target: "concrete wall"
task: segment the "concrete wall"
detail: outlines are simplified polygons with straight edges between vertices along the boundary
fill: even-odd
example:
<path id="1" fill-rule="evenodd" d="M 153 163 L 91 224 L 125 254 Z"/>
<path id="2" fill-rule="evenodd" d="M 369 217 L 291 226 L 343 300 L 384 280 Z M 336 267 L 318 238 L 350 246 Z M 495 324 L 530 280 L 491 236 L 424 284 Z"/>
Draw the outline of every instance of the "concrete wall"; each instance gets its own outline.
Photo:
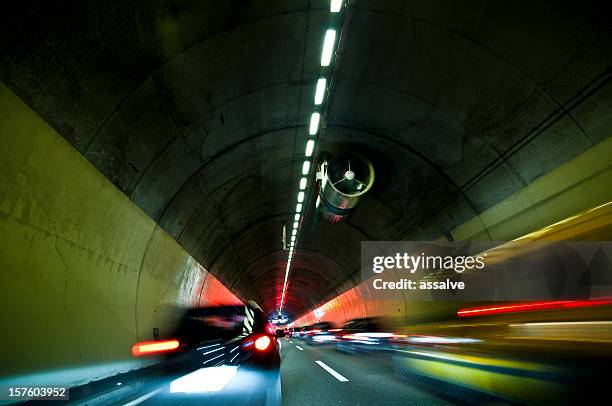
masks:
<path id="1" fill-rule="evenodd" d="M 537 179 L 527 186 L 504 201 L 487 210 L 450 232 L 455 240 L 483 240 L 500 241 L 511 240 L 569 217 L 581 211 L 593 208 L 612 201 L 612 137 L 609 137 L 572 160 Z M 352 318 L 371 316 L 389 316 L 392 323 L 400 325 L 451 314 L 457 304 L 447 305 L 443 303 L 406 301 L 396 302 L 371 300 L 367 285 L 363 282 L 356 286 L 301 317 L 294 322 L 297 326 L 313 324 L 318 321 L 330 321 L 340 326 Z"/>
<path id="2" fill-rule="evenodd" d="M 144 361 L 131 359 L 130 348 L 135 341 L 152 338 L 153 328 L 158 328 L 161 335 L 169 334 L 183 307 L 199 304 L 233 302 L 239 301 L 102 175 L 95 168 L 0 82 L 0 317 L 2 328 L 0 335 L 0 378 L 15 380 L 28 374 L 45 375 L 55 383 L 76 383 L 141 366 Z M 32 375 L 24 381 L 32 383 Z"/>

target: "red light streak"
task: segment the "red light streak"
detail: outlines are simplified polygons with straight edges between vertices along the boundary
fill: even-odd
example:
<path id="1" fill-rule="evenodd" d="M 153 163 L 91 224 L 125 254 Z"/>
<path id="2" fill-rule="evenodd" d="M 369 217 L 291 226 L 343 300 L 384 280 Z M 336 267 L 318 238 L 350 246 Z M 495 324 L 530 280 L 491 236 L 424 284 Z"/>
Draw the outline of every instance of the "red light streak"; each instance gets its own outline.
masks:
<path id="1" fill-rule="evenodd" d="M 459 317 L 472 317 L 507 313 L 524 312 L 547 310 L 562 309 L 608 305 L 612 304 L 612 298 L 599 298 L 601 299 L 585 300 L 546 301 L 540 302 L 533 302 L 490 306 L 461 309 L 456 312 Z"/>
<path id="2" fill-rule="evenodd" d="M 175 339 L 170 340 L 150 341 L 138 342 L 132 346 L 132 355 L 136 356 L 166 352 L 170 352 L 179 348 L 179 341 Z"/>

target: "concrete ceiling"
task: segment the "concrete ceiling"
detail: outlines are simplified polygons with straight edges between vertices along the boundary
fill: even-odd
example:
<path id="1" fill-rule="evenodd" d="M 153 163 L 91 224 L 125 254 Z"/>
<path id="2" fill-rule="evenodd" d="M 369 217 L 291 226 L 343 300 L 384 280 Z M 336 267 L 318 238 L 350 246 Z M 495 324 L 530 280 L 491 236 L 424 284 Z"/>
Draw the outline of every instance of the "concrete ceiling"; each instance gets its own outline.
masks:
<path id="1" fill-rule="evenodd" d="M 242 297 L 256 300 L 269 310 L 274 310 L 283 280 L 286 257 L 280 246 L 281 224 L 292 216 L 324 31 L 330 21 L 327 1 L 105 1 L 20 2 L 0 15 L 0 78 L 117 186 L 207 268 Z M 295 316 L 353 285 L 359 278 L 360 240 L 426 239 L 440 236 L 611 134 L 612 113 L 610 12 L 604 2 L 516 1 L 355 1 L 320 150 L 351 149 L 369 156 L 378 172 L 375 186 L 346 224 L 329 225 L 315 219 L 312 208 L 305 221 L 291 276 L 286 309 Z"/>

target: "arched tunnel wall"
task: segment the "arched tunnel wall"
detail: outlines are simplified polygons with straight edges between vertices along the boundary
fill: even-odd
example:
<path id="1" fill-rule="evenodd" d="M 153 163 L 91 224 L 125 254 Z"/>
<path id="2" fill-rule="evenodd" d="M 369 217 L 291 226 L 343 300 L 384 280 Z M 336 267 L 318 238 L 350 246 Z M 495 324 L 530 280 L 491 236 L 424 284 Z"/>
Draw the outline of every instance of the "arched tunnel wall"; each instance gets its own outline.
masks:
<path id="1" fill-rule="evenodd" d="M 1 326 L 0 378 L 17 380 L 29 374 L 44 372 L 55 373 L 54 383 L 77 384 L 141 366 L 144 361 L 131 359 L 130 347 L 135 341 L 153 338 L 153 329 L 158 328 L 161 337 L 170 333 L 185 306 L 240 302 L 237 298 L 209 273 L 49 126 L 0 82 L 0 172 L 0 304 Z M 22 381 L 33 385 L 35 379 L 31 374 Z"/>
<path id="2" fill-rule="evenodd" d="M 481 240 L 502 241 L 514 239 L 574 215 L 580 211 L 587 210 L 612 201 L 612 136 L 608 138 L 561 166 L 534 181 L 510 197 L 456 228 L 450 233 L 455 240 Z M 382 301 L 372 300 L 368 285 L 362 282 L 300 317 L 293 323 L 297 326 L 310 325 L 320 321 L 328 321 L 339 327 L 353 318 L 385 316 L 392 325 L 403 325 L 452 315 L 458 303 L 417 302 L 408 300 L 402 302 Z"/>

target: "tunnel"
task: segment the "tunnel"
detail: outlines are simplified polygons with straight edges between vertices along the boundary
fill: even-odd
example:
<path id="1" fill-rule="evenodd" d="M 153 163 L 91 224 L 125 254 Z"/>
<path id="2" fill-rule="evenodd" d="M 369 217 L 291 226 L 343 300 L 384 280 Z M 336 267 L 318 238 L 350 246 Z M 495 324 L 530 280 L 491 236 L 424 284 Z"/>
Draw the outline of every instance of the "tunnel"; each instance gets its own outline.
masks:
<path id="1" fill-rule="evenodd" d="M 166 359 L 135 356 L 129 351 L 138 342 L 160 342 L 173 336 L 187 309 L 254 307 L 266 317 L 274 345 L 279 341 L 281 404 L 436 404 L 504 402 L 524 404 L 572 403 L 604 384 L 588 376 L 612 355 L 612 270 L 606 257 L 612 237 L 612 33 L 610 5 L 604 2 L 550 1 L 256 0 L 59 1 L 11 1 L 0 14 L 0 311 L 1 319 L 0 402 L 33 401 L 36 397 L 7 395 L 14 387 L 68 387 L 75 404 L 146 404 L 161 395 L 149 375 Z M 543 275 L 554 298 L 522 295 L 528 283 L 504 279 L 506 297 L 432 300 L 403 294 L 392 300 L 382 299 L 364 276 L 364 253 L 374 242 L 483 242 L 494 248 L 506 241 L 591 241 L 599 248 L 598 272 L 575 283 L 588 287 L 589 297 L 556 294 L 557 276 Z M 350 356 L 332 348 L 301 343 L 306 333 L 347 329 L 353 321 L 377 319 L 396 340 L 383 355 Z M 477 327 L 467 327 L 470 314 L 501 308 L 504 314 Z M 355 190 L 339 189 L 337 206 L 322 192 L 325 181 L 337 188 L 352 181 Z M 592 343 L 591 353 L 572 354 L 572 360 L 551 361 L 581 343 Z M 413 349 L 416 337 L 445 336 L 425 349 Z M 481 342 L 483 351 L 465 350 L 466 341 L 448 342 L 457 335 Z M 439 351 L 466 358 L 439 368 Z M 494 363 L 471 373 L 478 355 Z M 540 364 L 533 359 L 543 351 L 550 356 Z M 516 302 L 538 312 L 526 315 Z M 459 275 L 468 284 L 468 272 Z"/>

